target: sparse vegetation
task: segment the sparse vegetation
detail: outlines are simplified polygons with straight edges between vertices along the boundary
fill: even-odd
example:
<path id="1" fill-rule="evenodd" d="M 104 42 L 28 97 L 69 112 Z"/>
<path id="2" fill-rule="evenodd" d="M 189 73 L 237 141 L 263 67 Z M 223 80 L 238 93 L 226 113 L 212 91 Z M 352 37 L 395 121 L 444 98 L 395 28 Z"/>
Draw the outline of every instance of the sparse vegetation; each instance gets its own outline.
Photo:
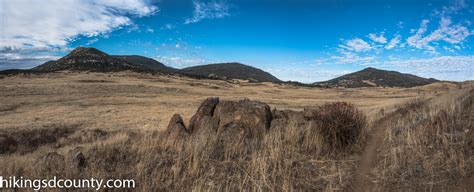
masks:
<path id="1" fill-rule="evenodd" d="M 376 174 L 374 178 L 380 190 L 407 189 L 411 191 L 430 191 L 434 190 L 449 191 L 460 191 L 472 189 L 474 168 L 474 104 L 474 89 L 468 87 L 453 93 L 432 100 L 426 99 L 419 99 L 402 106 L 391 115 L 386 123 L 387 128 L 384 137 L 386 139 L 381 148 Z M 470 180 L 470 186 L 465 182 Z"/>
<path id="2" fill-rule="evenodd" d="M 436 189 L 451 190 L 450 186 L 463 186 L 473 175 L 473 90 L 467 83 L 463 87 L 443 85 L 441 90 L 436 84 L 425 87 L 405 89 L 392 88 L 334 89 L 323 89 L 288 86 L 265 83 L 229 83 L 222 81 L 200 80 L 172 77 L 158 77 L 139 74 L 115 73 L 111 76 L 96 74 L 73 73 L 66 75 L 60 73 L 35 76 L 14 76 L 4 78 L 0 93 L 1 105 L 0 141 L 9 145 L 0 149 L 0 171 L 2 175 L 15 175 L 27 178 L 43 178 L 53 176 L 69 178 L 115 178 L 136 179 L 139 191 L 232 191 L 236 190 L 259 191 L 336 191 L 350 189 L 354 178 L 359 170 L 358 164 L 368 136 L 373 129 L 382 127 L 386 130 L 375 156 L 377 169 L 372 170 L 371 179 L 378 181 L 371 186 L 381 190 L 403 190 L 414 191 Z M 212 95 L 221 95 L 222 100 L 240 100 L 244 95 L 268 103 L 273 109 L 271 126 L 262 134 L 242 140 L 235 134 L 241 134 L 240 129 L 220 134 L 214 129 L 201 129 L 195 132 L 189 131 L 174 142 L 167 142 L 162 136 L 165 126 L 174 113 L 181 113 L 184 121 L 175 120 L 183 127 L 189 127 L 189 119 L 194 113 L 201 100 Z M 201 86 L 190 86 L 197 82 Z"/>
<path id="3" fill-rule="evenodd" d="M 296 126 L 300 123 L 294 119 L 290 120 L 287 127 L 280 129 L 270 129 L 262 138 L 256 137 L 245 142 L 227 142 L 222 140 L 222 135 L 217 134 L 213 129 L 201 129 L 188 137 L 183 137 L 171 146 L 159 134 L 135 135 L 126 134 L 107 143 L 100 143 L 82 149 L 90 166 L 86 169 L 73 175 L 66 170 L 62 160 L 55 154 L 49 153 L 39 160 L 47 162 L 40 171 L 33 171 L 39 164 L 35 161 L 16 161 L 23 156 L 10 156 L 4 159 L 1 163 L 14 169 L 2 171 L 3 174 L 12 175 L 22 174 L 23 176 L 33 178 L 56 175 L 73 177 L 132 178 L 137 180 L 142 191 L 159 190 L 172 190 L 176 191 L 189 190 L 212 190 L 216 191 L 237 189 L 248 190 L 340 190 L 349 180 L 350 175 L 348 171 L 352 170 L 355 160 L 355 156 L 340 155 L 331 157 L 324 155 L 319 151 L 334 151 L 347 148 L 351 145 L 359 142 L 359 134 L 366 125 L 362 114 L 352 105 L 345 103 L 326 104 L 319 108 L 311 122 L 305 127 Z M 319 143 L 310 146 L 310 143 L 317 140 L 330 143 Z M 341 141 L 350 137 L 351 143 Z M 341 114 L 346 118 L 336 118 Z M 17 170 L 13 167 L 23 167 Z M 328 138 L 334 136 L 336 140 Z M 350 132 L 349 129 L 358 129 Z M 344 125 L 354 125 L 349 127 Z"/>

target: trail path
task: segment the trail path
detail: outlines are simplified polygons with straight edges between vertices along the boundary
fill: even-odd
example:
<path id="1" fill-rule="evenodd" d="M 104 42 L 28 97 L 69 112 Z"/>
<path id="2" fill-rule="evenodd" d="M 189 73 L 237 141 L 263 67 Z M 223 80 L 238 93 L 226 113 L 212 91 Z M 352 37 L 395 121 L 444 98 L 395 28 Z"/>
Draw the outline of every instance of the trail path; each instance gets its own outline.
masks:
<path id="1" fill-rule="evenodd" d="M 373 123 L 371 131 L 368 136 L 368 141 L 365 146 L 362 153 L 361 158 L 356 168 L 357 169 L 351 187 L 352 190 L 358 192 L 364 192 L 373 191 L 373 184 L 369 177 L 369 175 L 372 169 L 375 168 L 377 157 L 379 147 L 382 145 L 384 138 L 384 133 L 386 129 L 386 123 L 388 120 L 388 118 L 384 118 Z"/>

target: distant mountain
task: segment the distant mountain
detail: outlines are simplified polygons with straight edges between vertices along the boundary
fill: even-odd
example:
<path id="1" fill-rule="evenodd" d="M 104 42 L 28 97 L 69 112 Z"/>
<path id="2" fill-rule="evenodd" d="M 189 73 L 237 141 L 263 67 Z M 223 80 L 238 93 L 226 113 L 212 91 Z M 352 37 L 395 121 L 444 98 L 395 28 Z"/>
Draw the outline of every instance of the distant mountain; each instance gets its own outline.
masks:
<path id="1" fill-rule="evenodd" d="M 326 81 L 313 83 L 313 85 L 332 87 L 347 87 L 351 88 L 360 87 L 411 87 L 424 85 L 433 83 L 439 81 L 431 78 L 428 79 L 409 74 L 404 74 L 399 72 L 382 70 L 374 68 L 369 67 L 360 71 L 344 75 L 340 77 Z"/>
<path id="2" fill-rule="evenodd" d="M 66 71 L 64 70 L 73 71 L 109 72 L 124 71 L 128 70 L 138 72 L 159 72 L 167 74 L 180 74 L 192 77 L 218 79 L 242 79 L 260 82 L 281 82 L 280 80 L 269 73 L 259 69 L 238 63 L 225 63 L 204 65 L 186 68 L 179 70 L 165 65 L 153 59 L 136 55 L 109 55 L 101 51 L 94 48 L 80 47 L 70 52 L 69 54 L 55 61 L 49 61 L 30 70 L 32 71 L 43 72 Z M 19 71 L 7 71 L 4 73 L 16 73 Z M 24 74 L 26 71 L 22 71 Z"/>
<path id="3" fill-rule="evenodd" d="M 140 70 L 140 67 L 111 56 L 94 48 L 79 47 L 70 52 L 69 54 L 55 61 L 50 61 L 43 64 L 32 69 L 34 70 L 43 71 L 61 71 L 65 70 L 76 71 L 82 71 L 105 72 L 113 71 L 134 70 Z"/>
<path id="4" fill-rule="evenodd" d="M 155 72 L 172 73 L 174 69 L 166 66 L 159 62 L 152 59 L 140 56 L 112 56 L 94 48 L 79 47 L 70 52 L 69 54 L 55 61 L 49 61 L 32 69 L 32 70 L 49 72 L 54 71 L 62 71 L 66 70 L 73 71 L 81 71 L 104 72 L 124 71 L 127 70 L 139 72 Z"/>
<path id="5" fill-rule="evenodd" d="M 116 55 L 112 56 L 112 57 L 123 60 L 129 63 L 136 65 L 140 65 L 146 68 L 150 69 L 164 73 L 173 73 L 177 71 L 177 69 L 170 67 L 167 66 L 153 59 L 141 56 L 135 55 Z"/>
<path id="6" fill-rule="evenodd" d="M 224 79 L 241 79 L 254 81 L 261 82 L 280 82 L 282 81 L 269 73 L 257 68 L 256 68 L 239 63 L 220 63 L 216 64 L 212 64 L 197 66 L 190 67 L 179 70 L 178 72 L 184 74 L 195 76 L 199 76 L 211 78 Z"/>

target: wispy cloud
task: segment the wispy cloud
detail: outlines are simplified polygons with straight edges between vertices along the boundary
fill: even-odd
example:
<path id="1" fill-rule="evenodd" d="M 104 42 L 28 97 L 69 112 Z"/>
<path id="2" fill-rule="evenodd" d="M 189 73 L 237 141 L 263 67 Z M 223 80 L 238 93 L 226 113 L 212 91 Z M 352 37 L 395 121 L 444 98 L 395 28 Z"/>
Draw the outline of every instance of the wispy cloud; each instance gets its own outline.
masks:
<path id="1" fill-rule="evenodd" d="M 342 64 L 353 64 L 363 66 L 371 65 L 378 66 L 387 65 L 393 67 L 394 65 L 399 66 L 406 64 L 412 68 L 418 74 L 422 71 L 431 71 L 430 74 L 447 79 L 452 78 L 442 76 L 440 71 L 447 71 L 457 67 L 464 69 L 458 71 L 460 77 L 471 78 L 473 74 L 465 74 L 473 71 L 466 68 L 474 66 L 466 64 L 473 58 L 469 58 L 455 56 L 451 57 L 443 57 L 442 54 L 454 55 L 461 50 L 467 47 L 465 44 L 470 36 L 474 35 L 474 30 L 468 29 L 471 25 L 469 20 L 464 20 L 456 23 L 452 14 L 462 14 L 461 11 L 469 7 L 465 1 L 461 0 L 456 0 L 434 12 L 428 19 L 421 20 L 418 28 L 411 29 L 409 34 L 403 37 L 400 31 L 403 27 L 398 27 L 391 39 L 387 39 L 386 32 L 370 33 L 363 37 L 356 37 L 350 40 L 345 40 L 335 48 L 336 52 L 331 58 L 333 63 Z M 408 58 L 414 53 L 432 57 L 431 59 L 418 59 L 404 60 L 394 59 L 394 53 L 397 57 Z M 399 22 L 394 24 L 399 26 L 404 25 Z M 447 63 L 453 64 L 449 67 Z M 439 22 L 430 22 L 433 21 L 439 20 Z"/>
<path id="2" fill-rule="evenodd" d="M 453 0 L 448 6 L 444 6 L 440 9 L 434 11 L 431 18 L 422 20 L 419 29 L 412 29 L 413 34 L 406 39 L 407 45 L 413 48 L 424 51 L 431 54 L 438 54 L 438 50 L 441 48 L 448 51 L 453 52 L 463 47 L 462 44 L 466 41 L 468 37 L 474 34 L 468 27 L 470 25 L 470 21 L 465 21 L 454 24 L 451 14 L 460 14 L 460 11 L 469 7 L 464 0 Z M 428 27 L 429 29 L 430 20 L 436 20 L 439 19 L 439 22 L 437 26 L 433 31 L 429 32 Z M 445 46 L 441 43 L 447 44 Z"/>
<path id="3" fill-rule="evenodd" d="M 399 46 L 401 39 L 401 35 L 398 34 L 394 36 L 384 48 L 388 50 L 392 49 L 398 46 Z"/>
<path id="4" fill-rule="evenodd" d="M 339 45 L 339 47 L 348 51 L 361 52 L 372 50 L 374 47 L 367 42 L 361 39 L 356 37 L 356 38 L 350 40 L 346 40 L 344 43 Z"/>
<path id="5" fill-rule="evenodd" d="M 0 38 L 0 48 L 10 47 L 15 49 L 49 47 L 57 47 L 66 46 L 72 38 L 73 39 L 79 35 L 90 36 L 95 36 L 109 32 L 121 26 L 128 25 L 132 23 L 130 16 L 135 16 L 140 17 L 152 14 L 159 10 L 157 7 L 150 5 L 144 0 L 118 0 L 114 1 L 102 0 L 95 1 L 73 0 L 68 1 L 48 0 L 37 1 L 35 0 L 19 0 L 17 1 L 6 1 L 0 10 L 0 16 L 2 19 L 2 35 Z"/>
<path id="6" fill-rule="evenodd" d="M 183 68 L 193 66 L 206 64 L 211 63 L 213 63 L 213 61 L 207 59 L 194 57 L 173 56 L 172 56 L 156 56 L 155 59 L 167 65 L 177 68 Z"/>
<path id="7" fill-rule="evenodd" d="M 58 57 L 50 54 L 52 52 L 56 52 L 71 51 L 67 48 L 61 49 L 54 49 L 52 50 L 48 48 L 40 48 L 25 50 L 14 50 L 10 48 L 5 48 L 7 49 L 0 50 L 0 70 L 15 68 L 18 69 L 25 69 L 30 68 L 35 65 L 39 62 L 44 62 L 52 60 L 58 59 Z"/>
<path id="8" fill-rule="evenodd" d="M 474 56 L 441 56 L 427 59 L 415 59 L 401 60 L 387 61 L 383 62 L 383 65 L 389 67 L 394 67 L 403 69 L 406 72 L 426 77 L 431 77 L 444 80 L 460 80 L 471 79 L 474 75 Z"/>
<path id="9" fill-rule="evenodd" d="M 341 55 L 336 55 L 331 57 L 333 63 L 340 64 L 353 64 L 366 65 L 374 63 L 374 60 L 375 62 L 377 58 L 372 56 L 361 56 L 355 53 L 342 50 L 339 51 Z"/>
<path id="10" fill-rule="evenodd" d="M 284 81 L 296 81 L 306 83 L 313 83 L 319 81 L 323 81 L 334 78 L 348 73 L 351 71 L 343 70 L 329 70 L 322 67 L 315 66 L 311 67 L 301 67 L 290 66 L 286 67 L 273 67 L 262 68 L 267 71 Z"/>
<path id="11" fill-rule="evenodd" d="M 459 13 L 459 11 L 465 9 L 469 7 L 465 0 L 454 0 L 449 4 L 450 5 L 444 6 L 439 10 L 435 10 L 433 15 L 437 15 L 442 16 L 450 15 Z"/>
<path id="12" fill-rule="evenodd" d="M 184 23 L 187 24 L 196 23 L 201 21 L 205 19 L 210 19 L 223 18 L 229 16 L 230 16 L 230 8 L 229 4 L 224 1 L 217 1 L 207 2 L 209 3 L 199 1 L 195 0 L 197 1 L 193 1 L 194 6 L 193 17 L 186 19 Z"/>
<path id="13" fill-rule="evenodd" d="M 176 27 L 176 25 L 169 23 L 164 25 L 159 29 L 164 30 L 169 30 L 177 28 Z"/>
<path id="14" fill-rule="evenodd" d="M 2 8 L 0 8 L 0 16 L 2 23 L 0 41 L 0 50 L 9 50 L 9 52 L 15 51 L 19 54 L 23 54 L 22 58 L 28 57 L 33 60 L 43 61 L 36 52 L 20 50 L 28 50 L 49 49 L 52 55 L 56 50 L 64 48 L 72 41 L 79 36 L 93 37 L 105 34 L 123 26 L 132 25 L 132 17 L 141 17 L 151 15 L 155 13 L 159 10 L 156 6 L 149 4 L 147 0 L 113 0 L 115 1 L 103 0 L 92 1 L 84 0 L 71 0 L 67 1 L 51 0 L 44 0 L 40 1 L 32 0 L 19 0 L 17 1 L 2 1 Z M 0 56 L 5 60 L 12 59 L 1 51 Z M 12 60 L 11 62 L 3 61 L 5 63 L 16 63 Z"/>
<path id="15" fill-rule="evenodd" d="M 407 38 L 407 44 L 412 47 L 419 49 L 428 51 L 432 53 L 436 53 L 437 49 L 434 44 L 440 45 L 438 42 L 442 41 L 451 45 L 457 45 L 462 43 L 473 33 L 469 29 L 461 24 L 452 24 L 451 18 L 447 17 L 441 17 L 438 28 L 429 34 L 425 35 L 430 20 L 423 20 L 419 28 L 416 33 L 411 36 Z"/>
<path id="16" fill-rule="evenodd" d="M 456 23 L 452 16 L 454 14 L 462 14 L 462 11 L 470 6 L 463 0 L 455 0 L 448 5 L 434 11 L 429 18 L 421 20 L 419 27 L 414 29 L 411 29 L 409 34 L 404 37 L 401 35 L 400 31 L 395 31 L 392 39 L 388 40 L 385 35 L 385 32 L 375 33 L 370 33 L 365 37 L 356 37 L 350 40 L 344 40 L 343 43 L 338 45 L 338 49 L 342 48 L 347 52 L 351 52 L 354 54 L 360 54 L 364 52 L 370 52 L 373 54 L 377 54 L 384 53 L 384 51 L 408 48 L 415 50 L 421 51 L 421 53 L 432 55 L 439 55 L 439 51 L 444 51 L 452 53 L 455 53 L 465 47 L 464 45 L 470 36 L 474 35 L 474 30 L 470 29 L 471 22 L 466 19 Z M 398 30 L 403 29 L 405 24 L 401 22 L 393 24 L 399 26 Z M 338 51 L 343 55 L 347 56 L 349 54 Z M 440 22 L 431 22 L 438 20 Z"/>
<path id="17" fill-rule="evenodd" d="M 371 33 L 370 32 L 369 37 L 372 41 L 383 44 L 387 43 L 387 39 L 384 37 L 384 33 L 383 32 L 379 35 Z"/>
<path id="18" fill-rule="evenodd" d="M 387 59 L 367 56 L 366 57 L 353 54 L 349 54 L 344 56 L 335 56 L 326 60 L 324 65 L 330 65 L 330 63 L 348 64 L 351 63 L 363 67 L 370 66 L 390 70 L 394 70 L 429 78 L 434 78 L 444 80 L 462 81 L 467 79 L 471 79 L 474 75 L 474 56 L 441 56 L 423 59 L 404 59 L 391 56 Z M 316 66 L 292 67 L 282 67 L 268 70 L 282 79 L 289 80 L 297 80 L 303 82 L 313 82 L 326 80 L 355 71 L 339 70 L 328 70 L 323 66 L 314 65 Z"/>

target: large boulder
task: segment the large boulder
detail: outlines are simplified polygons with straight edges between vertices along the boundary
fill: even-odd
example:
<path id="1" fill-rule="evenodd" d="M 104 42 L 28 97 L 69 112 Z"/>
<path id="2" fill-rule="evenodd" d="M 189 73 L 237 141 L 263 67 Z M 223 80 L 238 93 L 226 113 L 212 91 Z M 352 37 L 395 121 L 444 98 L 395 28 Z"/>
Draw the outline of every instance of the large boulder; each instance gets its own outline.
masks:
<path id="1" fill-rule="evenodd" d="M 218 122 L 218 127 L 217 129 L 218 133 L 229 131 L 233 132 L 236 130 L 228 130 L 231 129 L 239 129 L 241 134 L 243 134 L 249 137 L 262 136 L 270 127 L 272 118 L 272 114 L 269 106 L 262 102 L 245 99 L 240 101 L 221 101 L 217 106 L 214 113 L 214 117 Z"/>
<path id="2" fill-rule="evenodd" d="M 219 98 L 217 97 L 211 97 L 209 98 L 208 98 L 201 104 L 196 113 L 191 119 L 189 125 L 189 129 L 188 127 L 189 132 L 194 132 L 201 128 L 205 127 L 208 128 L 213 128 L 216 124 L 213 119 L 214 111 L 216 107 L 219 103 Z"/>
<path id="3" fill-rule="evenodd" d="M 169 123 L 165 132 L 163 133 L 164 141 L 170 145 L 174 144 L 177 140 L 184 137 L 188 135 L 189 133 L 184 124 L 184 122 L 182 118 L 179 114 L 174 114 Z"/>
<path id="4" fill-rule="evenodd" d="M 189 124 L 188 133 L 194 133 L 204 129 L 207 132 L 213 132 L 226 137 L 242 138 L 243 136 L 250 138 L 263 135 L 270 127 L 272 118 L 272 114 L 269 106 L 263 102 L 246 99 L 239 101 L 220 101 L 218 97 L 210 97 L 201 104 L 196 113 L 191 119 Z"/>
<path id="5" fill-rule="evenodd" d="M 9 153 L 11 153 L 15 151 L 18 146 L 18 142 L 13 138 L 7 135 L 0 135 L 0 154 Z"/>

